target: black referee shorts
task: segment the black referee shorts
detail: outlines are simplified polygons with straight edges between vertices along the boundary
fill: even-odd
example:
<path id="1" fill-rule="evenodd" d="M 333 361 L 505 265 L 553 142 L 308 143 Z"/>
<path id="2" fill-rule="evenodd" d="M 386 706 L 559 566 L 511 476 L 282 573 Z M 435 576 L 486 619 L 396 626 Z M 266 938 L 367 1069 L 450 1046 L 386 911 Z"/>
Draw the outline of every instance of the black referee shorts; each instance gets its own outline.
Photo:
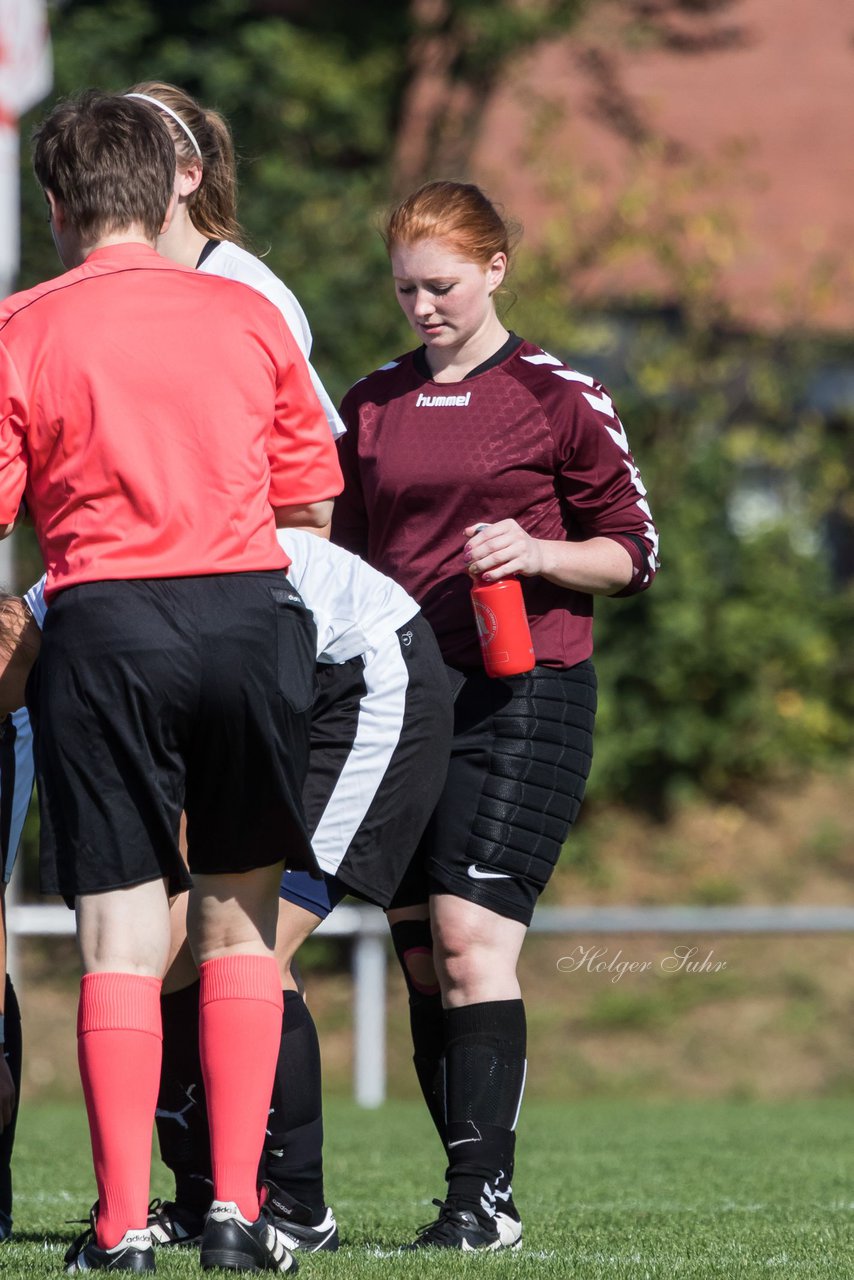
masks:
<path id="1" fill-rule="evenodd" d="M 47 611 L 41 651 L 28 683 L 27 704 L 33 720 L 37 782 L 41 804 L 41 888 L 69 899 L 167 877 L 174 892 L 190 882 L 177 848 L 180 813 L 186 811 L 190 871 L 209 874 L 247 871 L 280 861 L 318 873 L 305 826 L 301 797 L 308 757 L 309 719 L 314 690 L 315 630 L 310 614 L 282 570 L 176 579 L 95 582 L 61 591 Z"/>
<path id="2" fill-rule="evenodd" d="M 421 851 L 430 893 L 450 893 L 486 907 L 500 915 L 529 925 L 538 897 L 548 881 L 581 804 L 592 759 L 592 742 L 596 703 L 596 675 L 590 660 L 568 669 L 537 668 L 523 675 L 497 680 L 479 672 L 466 674 L 455 704 L 455 730 L 446 785 L 422 840 Z"/>

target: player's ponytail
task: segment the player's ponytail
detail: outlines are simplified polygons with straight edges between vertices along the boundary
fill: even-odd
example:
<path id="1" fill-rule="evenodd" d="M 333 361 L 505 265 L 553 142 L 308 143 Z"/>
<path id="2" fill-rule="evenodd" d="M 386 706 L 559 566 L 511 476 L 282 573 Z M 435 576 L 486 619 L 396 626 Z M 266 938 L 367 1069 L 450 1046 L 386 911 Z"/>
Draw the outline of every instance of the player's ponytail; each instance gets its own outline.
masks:
<path id="1" fill-rule="evenodd" d="M 237 188 L 235 155 L 230 129 L 223 116 L 213 110 L 205 110 L 204 115 L 206 127 L 205 136 L 209 144 L 206 152 L 203 146 L 203 181 L 188 201 L 188 211 L 196 228 L 210 238 L 244 244 L 245 236 L 237 218 Z"/>
<path id="2" fill-rule="evenodd" d="M 202 180 L 198 188 L 188 198 L 187 209 L 192 222 L 197 230 L 210 239 L 230 241 L 245 246 L 246 238 L 237 217 L 237 186 L 235 153 L 230 129 L 224 117 L 215 110 L 203 108 L 190 94 L 176 86 L 163 82 L 141 82 L 128 91 L 155 99 L 176 114 L 178 123 L 169 115 L 163 115 L 175 144 L 178 167 L 183 170 L 201 157 L 202 167 Z"/>

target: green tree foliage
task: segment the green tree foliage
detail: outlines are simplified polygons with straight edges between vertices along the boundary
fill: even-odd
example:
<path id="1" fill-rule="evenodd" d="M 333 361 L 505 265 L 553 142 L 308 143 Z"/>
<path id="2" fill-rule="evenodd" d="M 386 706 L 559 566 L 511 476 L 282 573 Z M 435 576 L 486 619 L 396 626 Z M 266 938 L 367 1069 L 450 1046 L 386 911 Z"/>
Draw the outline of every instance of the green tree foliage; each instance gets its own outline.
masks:
<path id="1" fill-rule="evenodd" d="M 725 416 L 704 432 L 702 418 L 704 400 L 730 397 L 745 368 L 769 362 L 768 351 L 739 350 L 730 343 L 716 362 L 717 386 L 697 387 L 687 411 L 671 401 L 639 397 L 626 388 L 625 409 L 661 528 L 664 570 L 651 593 L 624 608 L 600 607 L 599 661 L 604 691 L 598 786 L 607 794 L 660 804 L 699 788 L 708 794 L 745 799 L 758 780 L 818 762 L 851 745 L 851 690 L 844 602 L 838 599 L 818 527 L 806 514 L 820 462 L 804 445 L 813 424 L 794 405 L 776 420 L 762 421 L 755 405 L 739 409 L 730 403 Z M 638 335 L 640 363 L 658 362 L 644 349 L 647 334 Z M 690 335 L 677 345 L 690 362 Z"/>
<path id="2" fill-rule="evenodd" d="M 297 23 L 234 0 L 176 5 L 166 0 L 71 0 L 53 15 L 56 96 L 93 84 L 116 91 L 140 79 L 162 79 L 183 85 L 202 101 L 223 111 L 232 124 L 240 158 L 241 214 L 252 244 L 302 299 L 315 330 L 316 362 L 334 394 L 340 393 L 364 369 L 364 333 L 375 328 L 387 332 L 391 310 L 375 288 L 382 269 L 382 246 L 369 232 L 371 213 L 385 191 L 391 101 L 395 92 L 397 49 L 406 36 L 391 6 L 382 27 L 379 6 L 320 5 L 330 26 L 321 34 L 316 20 Z M 30 179 L 25 184 L 24 280 L 38 278 L 54 271 L 53 249 L 39 224 L 41 200 Z M 362 40 L 355 15 L 362 15 Z M 359 298 L 358 314 L 350 301 Z"/>
<path id="3" fill-rule="evenodd" d="M 663 569 L 653 591 L 627 602 L 598 602 L 597 643 L 602 696 L 593 794 L 660 809 L 692 787 L 736 796 L 770 773 L 799 768 L 851 747 L 851 589 L 832 578 L 825 532 L 833 518 L 854 527 L 850 502 L 851 432 L 808 409 L 807 388 L 828 351 L 792 333 L 775 339 L 733 335 L 715 292 L 717 266 L 736 232 L 724 216 L 690 201 L 703 176 L 663 187 L 655 140 L 638 131 L 637 163 L 618 198 L 604 207 L 596 185 L 556 169 L 548 141 L 555 119 L 553 103 L 531 93 L 530 154 L 542 153 L 543 181 L 565 210 L 559 224 L 528 240 L 511 285 L 518 296 L 507 317 L 515 329 L 607 381 L 625 420 L 661 528 Z M 241 212 L 252 241 L 305 304 L 315 335 L 315 362 L 334 395 L 410 341 L 394 301 L 376 218 L 395 190 L 434 175 L 468 177 L 471 149 L 488 97 L 512 60 L 538 40 L 566 30 L 577 19 L 583 0 L 413 0 L 408 4 L 242 0 L 68 0 L 52 14 L 57 96 L 91 84 L 118 89 L 144 77 L 175 81 L 228 115 L 240 150 Z M 586 301 L 590 268 L 644 251 L 676 301 L 672 315 L 640 306 L 636 314 L 606 315 Z M 57 267 L 34 182 L 25 179 L 23 284 L 53 274 Z M 664 0 L 652 7 L 630 0 L 647 39 L 683 39 L 673 22 L 698 8 L 695 0 Z M 608 81 L 624 135 L 634 116 Z"/>
<path id="4" fill-rule="evenodd" d="M 66 0 L 54 13 L 52 25 L 57 97 L 89 85 L 118 90 L 140 79 L 162 79 L 182 85 L 206 104 L 220 109 L 231 122 L 240 158 L 241 215 L 254 247 L 298 295 L 310 319 L 315 337 L 314 361 L 333 395 L 339 395 L 370 367 L 406 343 L 406 330 L 393 303 L 383 246 L 376 230 L 379 212 L 389 203 L 398 134 L 408 126 L 408 94 L 421 71 L 424 40 L 440 41 L 442 74 L 454 86 L 466 85 L 481 107 L 505 60 L 539 39 L 570 24 L 581 0 L 540 0 L 534 6 L 488 0 L 443 0 L 395 4 L 325 0 L 321 5 L 291 0 L 195 0 L 177 5 L 170 0 Z M 43 229 L 41 196 L 26 177 L 23 283 L 54 273 L 54 251 Z M 444 93 L 433 110 L 436 136 L 449 101 Z"/>
<path id="5" fill-rule="evenodd" d="M 829 531 L 840 513 L 850 521 L 851 436 L 840 421 L 830 422 L 810 406 L 810 394 L 828 363 L 851 357 L 801 333 L 767 336 L 732 333 L 708 283 L 697 292 L 693 267 L 680 262 L 682 308 L 673 312 L 599 313 L 572 297 L 573 272 L 564 243 L 557 257 L 548 247 L 524 261 L 508 322 L 608 381 L 642 471 L 661 536 L 662 570 L 652 590 L 625 602 L 597 601 L 597 662 L 601 690 L 592 796 L 664 812 L 671 803 L 699 792 L 744 801 L 759 780 L 790 775 L 851 749 L 854 689 L 850 640 L 854 584 L 834 568 Z M 601 260 L 622 253 L 634 232 L 608 212 L 608 227 L 593 233 Z M 715 272 L 708 261 L 697 261 L 696 276 L 713 281 Z M 582 262 L 589 258 L 589 241 L 582 235 L 573 247 Z M 661 252 L 654 218 L 647 231 Z M 671 204 L 667 218 L 678 222 L 678 207 Z M 679 241 L 675 224 L 667 255 Z"/>

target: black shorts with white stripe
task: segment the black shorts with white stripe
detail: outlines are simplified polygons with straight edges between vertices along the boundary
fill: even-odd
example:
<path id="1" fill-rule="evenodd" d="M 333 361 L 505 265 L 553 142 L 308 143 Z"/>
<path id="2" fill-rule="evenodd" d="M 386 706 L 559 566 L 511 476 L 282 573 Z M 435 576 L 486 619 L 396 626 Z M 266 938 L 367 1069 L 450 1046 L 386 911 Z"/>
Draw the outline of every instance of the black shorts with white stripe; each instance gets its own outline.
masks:
<path id="1" fill-rule="evenodd" d="M 310 765 L 303 798 L 314 851 L 321 868 L 360 896 L 385 907 L 390 904 L 445 782 L 452 723 L 451 689 L 432 629 L 420 613 L 362 658 L 318 669 L 319 692 L 313 708 Z"/>
<path id="2" fill-rule="evenodd" d="M 592 759 L 592 739 L 596 705 L 596 675 L 589 659 L 569 669 L 536 668 L 528 674 L 495 680 L 480 672 L 467 673 L 455 704 L 455 731 L 446 785 L 421 845 L 431 893 L 448 893 L 484 906 L 503 916 L 529 925 L 537 899 L 547 883 L 581 804 Z"/>

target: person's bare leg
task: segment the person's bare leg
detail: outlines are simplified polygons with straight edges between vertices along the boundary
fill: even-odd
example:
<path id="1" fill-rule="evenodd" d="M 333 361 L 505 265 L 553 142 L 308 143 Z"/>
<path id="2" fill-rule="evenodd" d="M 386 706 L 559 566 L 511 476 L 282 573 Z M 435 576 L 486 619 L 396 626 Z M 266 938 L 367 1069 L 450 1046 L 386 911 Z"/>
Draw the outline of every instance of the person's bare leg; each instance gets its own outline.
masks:
<path id="1" fill-rule="evenodd" d="M 277 932 L 275 949 L 283 990 L 300 991 L 300 985 L 292 969 L 292 963 L 302 943 L 311 935 L 321 922 L 320 917 L 288 900 L 279 897 Z"/>

